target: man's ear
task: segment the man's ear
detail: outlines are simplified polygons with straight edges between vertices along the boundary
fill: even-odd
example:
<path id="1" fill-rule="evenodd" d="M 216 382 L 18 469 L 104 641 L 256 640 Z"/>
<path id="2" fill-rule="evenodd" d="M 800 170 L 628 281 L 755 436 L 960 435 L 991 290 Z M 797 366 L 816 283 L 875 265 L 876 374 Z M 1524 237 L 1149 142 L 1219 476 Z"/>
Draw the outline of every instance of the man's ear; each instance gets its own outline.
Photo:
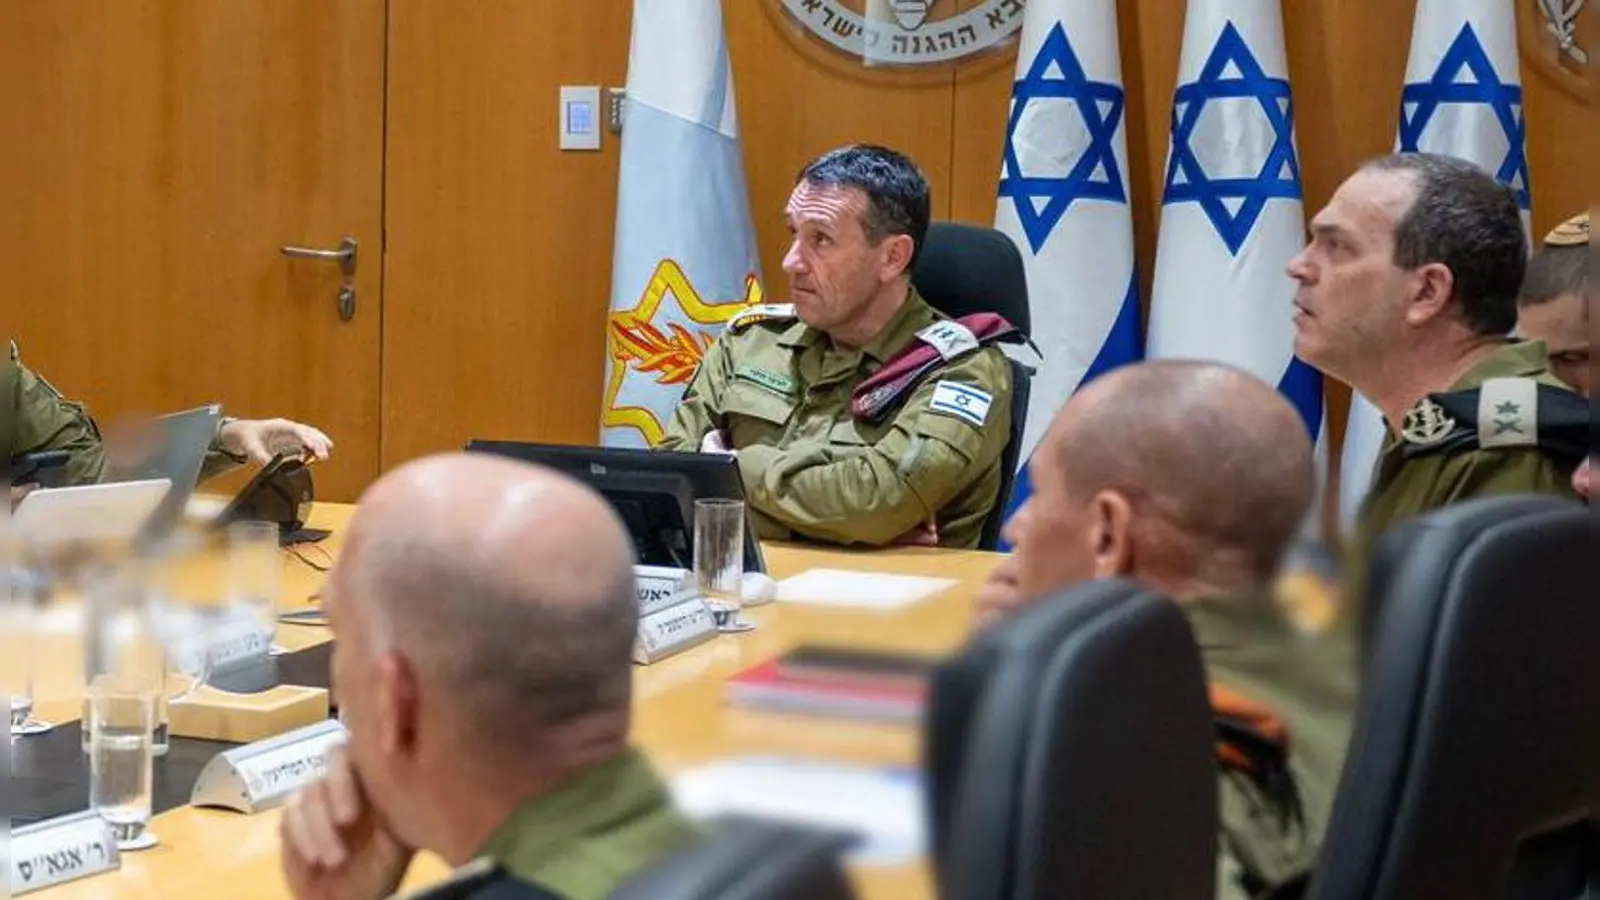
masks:
<path id="1" fill-rule="evenodd" d="M 1419 326 L 1433 320 L 1447 311 L 1454 294 L 1454 274 L 1444 263 L 1429 263 L 1417 269 L 1412 276 L 1415 280 L 1413 295 L 1407 306 L 1405 317 L 1407 323 L 1413 326 Z"/>
<path id="2" fill-rule="evenodd" d="M 1108 578 L 1131 574 L 1135 555 L 1132 538 L 1132 505 L 1122 493 L 1110 489 L 1098 492 L 1090 503 L 1090 526 L 1088 530 L 1089 547 L 1094 568 L 1094 578 Z"/>
<path id="3" fill-rule="evenodd" d="M 885 236 L 880 247 L 881 260 L 880 271 L 882 280 L 887 282 L 902 274 L 910 275 L 911 263 L 915 248 L 915 241 L 907 234 Z"/>
<path id="4" fill-rule="evenodd" d="M 409 661 L 399 654 L 391 652 L 380 657 L 376 664 L 376 743 L 386 755 L 407 757 L 415 754 L 421 709 L 419 683 Z"/>

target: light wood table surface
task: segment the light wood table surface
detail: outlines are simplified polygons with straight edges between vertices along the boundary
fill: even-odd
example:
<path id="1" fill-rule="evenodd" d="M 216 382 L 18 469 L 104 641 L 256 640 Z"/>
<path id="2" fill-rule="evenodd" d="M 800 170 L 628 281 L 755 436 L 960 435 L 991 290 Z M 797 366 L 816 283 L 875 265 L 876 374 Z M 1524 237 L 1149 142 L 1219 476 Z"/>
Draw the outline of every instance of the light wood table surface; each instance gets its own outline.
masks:
<path id="1" fill-rule="evenodd" d="M 725 757 L 769 755 L 870 764 L 916 765 L 921 740 L 917 728 L 758 712 L 731 707 L 723 700 L 723 682 L 731 675 L 804 642 L 930 652 L 954 650 L 969 632 L 973 592 L 997 559 L 981 552 L 910 548 L 865 553 L 771 544 L 764 547 L 771 575 L 779 580 L 817 567 L 954 578 L 955 587 L 892 613 L 795 604 L 770 604 L 743 612 L 757 627 L 753 632 L 726 635 L 665 661 L 636 668 L 634 740 L 666 776 Z M 248 816 L 232 812 L 182 807 L 157 816 L 151 826 L 162 842 L 156 849 L 124 855 L 122 870 L 30 894 L 50 900 L 276 900 L 290 896 L 278 868 L 277 811 Z M 851 873 L 860 895 L 868 900 L 915 900 L 934 896 L 931 878 L 921 864 L 892 867 L 856 867 Z M 297 559 L 289 559 L 280 612 L 305 607 L 326 576 Z M 334 531 L 320 546 L 336 557 L 352 506 L 319 502 L 310 525 Z M 279 625 L 277 642 L 292 650 L 331 640 L 329 630 L 315 626 Z M 419 887 L 442 878 L 448 870 L 436 857 L 425 855 L 414 863 L 405 887 Z M 40 711 L 61 720 L 75 718 L 79 700 L 41 695 Z M 319 551 L 310 551 L 318 563 L 327 562 Z"/>

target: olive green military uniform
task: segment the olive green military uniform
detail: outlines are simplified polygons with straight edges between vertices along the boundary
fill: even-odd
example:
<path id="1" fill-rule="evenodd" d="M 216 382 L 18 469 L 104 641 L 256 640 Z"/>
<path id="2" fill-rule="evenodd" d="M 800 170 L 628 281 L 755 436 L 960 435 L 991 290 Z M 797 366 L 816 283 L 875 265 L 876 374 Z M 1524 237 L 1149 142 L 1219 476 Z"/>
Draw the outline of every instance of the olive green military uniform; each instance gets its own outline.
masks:
<path id="1" fill-rule="evenodd" d="M 903 307 L 874 340 L 856 351 L 835 346 L 828 336 L 796 319 L 791 306 L 766 307 L 734 319 L 705 358 L 670 423 L 659 449 L 695 451 L 709 432 L 721 429 L 736 452 L 757 534 L 766 539 L 808 538 L 843 544 L 883 545 L 933 519 L 943 547 L 976 547 L 985 520 L 999 500 L 1000 457 L 1010 435 L 1011 367 L 999 348 L 969 344 L 953 352 L 941 348 L 942 364 L 915 385 L 901 404 L 876 424 L 858 419 L 851 410 L 855 387 L 920 340 L 932 344 L 918 333 L 946 319 L 912 290 Z"/>
<path id="2" fill-rule="evenodd" d="M 1199 645 L 1216 702 L 1219 687 L 1270 713 L 1286 734 L 1288 783 L 1293 797 L 1278 796 L 1268 781 L 1225 766 L 1219 776 L 1220 835 L 1217 898 L 1227 900 L 1258 897 L 1312 872 L 1328 824 L 1356 710 L 1357 676 L 1353 643 L 1345 632 L 1303 633 L 1293 627 L 1287 611 L 1269 595 L 1265 594 L 1202 598 L 1182 604 Z"/>
<path id="3" fill-rule="evenodd" d="M 6 452 L 6 462 L 29 453 L 66 450 L 70 455 L 61 483 L 71 485 L 95 483 L 101 479 L 106 463 L 105 447 L 98 427 L 82 405 L 68 400 L 50 384 L 23 365 L 16 344 L 12 341 L 5 371 L 0 372 L 0 397 L 12 398 L 10 409 L 15 410 L 8 423 L 0 423 L 0 436 L 7 440 L 0 448 Z M 243 459 L 231 456 L 221 448 L 220 431 L 203 463 L 199 480 L 204 481 L 242 463 Z"/>
<path id="4" fill-rule="evenodd" d="M 489 839 L 475 860 L 449 881 L 413 895 L 418 898 L 470 897 L 480 888 L 500 879 L 514 879 L 530 887 L 527 895 L 572 900 L 602 900 L 622 884 L 670 852 L 692 844 L 699 836 L 693 825 L 673 808 L 668 790 L 645 758 L 639 752 L 631 750 L 574 776 L 555 791 L 522 804 Z"/>
<path id="5" fill-rule="evenodd" d="M 1574 496 L 1570 480 L 1577 461 L 1563 462 L 1535 445 L 1482 446 L 1485 440 L 1426 454 L 1408 453 L 1408 445 L 1427 440 L 1429 432 L 1443 432 L 1436 404 L 1424 399 L 1413 411 L 1401 436 L 1390 436 L 1377 462 L 1369 494 L 1363 506 L 1352 550 L 1346 563 L 1345 596 L 1358 599 L 1352 616 L 1342 617 L 1348 625 L 1361 623 L 1368 560 L 1378 538 L 1399 522 L 1460 501 L 1488 495 L 1529 492 Z M 1547 371 L 1546 348 L 1542 341 L 1509 343 L 1468 371 L 1450 388 L 1451 392 L 1483 388 L 1488 381 L 1502 379 L 1528 379 L 1534 383 L 1570 390 Z M 1537 410 L 1521 409 L 1516 412 L 1524 435 L 1533 430 Z"/>

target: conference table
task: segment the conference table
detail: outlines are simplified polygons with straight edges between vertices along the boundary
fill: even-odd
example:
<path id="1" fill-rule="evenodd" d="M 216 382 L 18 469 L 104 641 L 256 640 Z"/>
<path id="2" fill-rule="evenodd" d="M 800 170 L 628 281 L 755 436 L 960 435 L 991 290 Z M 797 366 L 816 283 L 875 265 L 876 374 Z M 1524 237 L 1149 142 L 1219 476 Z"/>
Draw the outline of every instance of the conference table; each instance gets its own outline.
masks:
<path id="1" fill-rule="evenodd" d="M 891 611 L 779 602 L 746 609 L 743 615 L 757 627 L 747 633 L 727 634 L 659 662 L 635 667 L 634 741 L 667 777 L 708 763 L 742 757 L 784 757 L 871 766 L 908 767 L 918 764 L 920 737 L 917 727 L 758 711 L 731 705 L 724 697 L 724 682 L 732 675 L 805 642 L 937 654 L 957 648 L 971 629 L 971 597 L 998 557 L 987 552 L 905 548 L 861 552 L 770 543 L 762 545 L 771 576 L 779 580 L 818 568 L 914 575 L 952 580 L 954 584 L 935 595 Z M 180 806 L 155 816 L 151 828 L 162 842 L 155 849 L 123 854 L 121 870 L 46 889 L 28 896 L 59 900 L 178 900 L 225 897 L 235 900 L 266 900 L 290 896 L 279 869 L 278 810 L 248 816 L 236 812 Z M 286 558 L 281 613 L 309 607 L 325 577 L 325 563 L 336 557 L 353 506 L 318 502 L 308 525 L 332 531 L 315 553 Z M 852 865 L 850 874 L 860 896 L 869 900 L 909 900 L 934 896 L 933 881 L 923 862 L 884 866 Z M 321 626 L 280 624 L 275 641 L 292 652 L 331 642 L 332 632 Z M 403 888 L 421 888 L 448 875 L 448 866 L 426 853 L 414 861 Z M 76 718 L 80 700 L 40 697 L 39 712 L 52 722 Z"/>

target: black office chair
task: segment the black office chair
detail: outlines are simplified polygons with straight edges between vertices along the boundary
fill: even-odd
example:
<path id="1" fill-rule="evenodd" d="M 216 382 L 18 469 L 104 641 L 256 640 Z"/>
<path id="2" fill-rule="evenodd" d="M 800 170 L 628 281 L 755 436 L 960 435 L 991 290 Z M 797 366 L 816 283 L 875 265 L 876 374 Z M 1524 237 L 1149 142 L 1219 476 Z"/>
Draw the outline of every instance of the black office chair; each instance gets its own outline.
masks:
<path id="1" fill-rule="evenodd" d="M 854 900 L 855 895 L 844 874 L 840 857 L 851 838 L 845 834 L 811 829 L 753 817 L 727 816 L 710 821 L 705 840 L 671 855 L 614 891 L 610 900 Z"/>
<path id="2" fill-rule="evenodd" d="M 1201 659 L 1186 618 L 1173 603 L 1124 580 L 1084 584 L 1028 608 L 981 635 L 936 673 L 925 731 L 924 760 L 928 778 L 932 845 L 942 900 L 1047 900 L 1051 898 L 1182 900 L 1212 897 L 1215 883 L 1218 820 L 1213 722 Z"/>
<path id="3" fill-rule="evenodd" d="M 953 319 L 980 312 L 998 313 L 1025 335 L 1031 335 L 1031 320 L 1025 270 L 1019 250 L 1008 236 L 994 229 L 952 222 L 931 223 L 912 277 L 913 286 L 931 306 Z M 980 549 L 996 549 L 1012 491 L 1027 415 L 1033 369 L 1015 360 L 1011 360 L 1013 387 L 1010 436 L 1001 459 L 1002 481 L 995 511 L 984 524 L 980 539 Z"/>
<path id="4" fill-rule="evenodd" d="M 1569 900 L 1600 893 L 1600 603 L 1593 575 L 1594 532 L 1587 509 L 1556 497 L 1496 496 L 1452 506 L 1404 524 L 1383 538 L 1375 550 L 1368 588 L 1382 608 L 1366 672 L 1361 709 L 1310 896 L 1324 900 L 1394 900 L 1442 896 L 1458 900 Z"/>

